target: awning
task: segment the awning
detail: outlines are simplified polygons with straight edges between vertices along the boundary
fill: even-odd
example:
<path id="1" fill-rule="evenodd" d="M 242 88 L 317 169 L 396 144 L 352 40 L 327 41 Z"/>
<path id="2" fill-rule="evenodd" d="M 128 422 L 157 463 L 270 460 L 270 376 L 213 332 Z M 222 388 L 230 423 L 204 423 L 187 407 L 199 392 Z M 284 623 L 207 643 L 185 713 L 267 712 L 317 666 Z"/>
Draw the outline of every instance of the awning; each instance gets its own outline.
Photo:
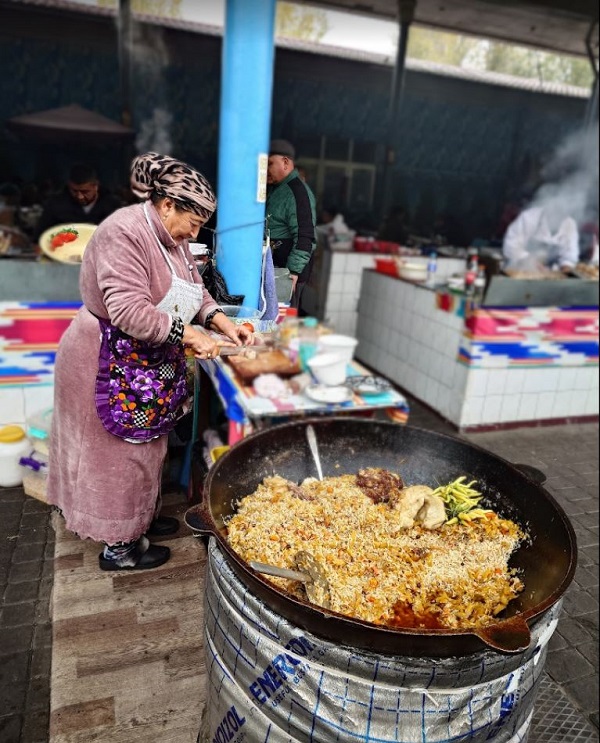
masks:
<path id="1" fill-rule="evenodd" d="M 130 138 L 136 134 L 134 130 L 93 111 L 88 110 L 77 104 L 62 107 L 13 117 L 7 121 L 7 126 L 16 133 L 35 139 L 56 141 L 75 140 L 91 144 Z"/>

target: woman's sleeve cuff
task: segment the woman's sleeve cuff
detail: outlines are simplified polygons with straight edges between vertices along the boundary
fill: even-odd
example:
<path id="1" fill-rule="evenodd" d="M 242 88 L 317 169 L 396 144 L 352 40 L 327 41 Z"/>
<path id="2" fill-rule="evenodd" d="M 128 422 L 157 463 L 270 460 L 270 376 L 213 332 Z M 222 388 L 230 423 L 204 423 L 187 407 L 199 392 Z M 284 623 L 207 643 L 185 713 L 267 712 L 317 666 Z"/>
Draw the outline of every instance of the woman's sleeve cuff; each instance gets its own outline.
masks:
<path id="1" fill-rule="evenodd" d="M 224 315 L 224 311 L 220 308 L 217 308 L 207 315 L 204 324 L 207 329 L 210 329 L 210 326 L 214 318 L 218 313 L 223 313 Z"/>
<path id="2" fill-rule="evenodd" d="M 184 325 L 183 321 L 178 317 L 173 318 L 171 328 L 168 336 L 166 340 L 167 344 L 175 345 L 181 343 L 183 338 L 184 330 Z"/>

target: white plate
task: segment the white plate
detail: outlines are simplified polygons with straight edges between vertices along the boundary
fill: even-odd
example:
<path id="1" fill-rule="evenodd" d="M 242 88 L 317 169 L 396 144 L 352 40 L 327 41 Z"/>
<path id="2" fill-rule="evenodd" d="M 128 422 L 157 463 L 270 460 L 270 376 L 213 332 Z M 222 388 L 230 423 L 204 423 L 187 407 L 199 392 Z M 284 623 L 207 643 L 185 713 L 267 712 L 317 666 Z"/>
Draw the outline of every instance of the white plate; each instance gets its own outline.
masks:
<path id="1" fill-rule="evenodd" d="M 39 240 L 40 247 L 45 254 L 52 259 L 62 263 L 80 264 L 86 247 L 97 226 L 92 224 L 82 223 L 70 223 L 57 225 L 45 231 L 41 236 Z M 72 233 L 76 238 L 57 247 L 52 246 L 53 239 L 61 233 Z"/>
<path id="2" fill-rule="evenodd" d="M 351 400 L 353 395 L 352 391 L 346 385 L 332 386 L 313 384 L 307 387 L 304 391 L 309 398 L 317 402 L 328 404 L 340 404 Z"/>
<path id="3" fill-rule="evenodd" d="M 363 396 L 378 395 L 388 392 L 393 388 L 390 382 L 383 378 L 375 376 L 356 376 L 347 378 L 347 383 L 354 391 Z"/>

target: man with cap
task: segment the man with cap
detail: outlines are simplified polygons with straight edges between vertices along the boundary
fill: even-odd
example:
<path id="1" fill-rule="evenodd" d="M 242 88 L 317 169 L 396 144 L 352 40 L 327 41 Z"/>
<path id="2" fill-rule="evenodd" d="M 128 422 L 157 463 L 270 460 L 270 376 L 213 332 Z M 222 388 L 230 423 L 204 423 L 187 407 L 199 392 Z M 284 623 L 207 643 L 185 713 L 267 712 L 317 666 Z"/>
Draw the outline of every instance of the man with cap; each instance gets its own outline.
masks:
<path id="1" fill-rule="evenodd" d="M 271 242 L 273 249 L 273 259 L 275 267 L 288 267 L 293 283 L 292 306 L 299 307 L 303 289 L 309 277 L 312 264 L 312 258 L 316 243 L 316 201 L 312 191 L 300 176 L 294 164 L 295 152 L 293 145 L 285 140 L 277 139 L 270 142 L 267 177 L 268 190 L 267 194 L 266 211 Z"/>

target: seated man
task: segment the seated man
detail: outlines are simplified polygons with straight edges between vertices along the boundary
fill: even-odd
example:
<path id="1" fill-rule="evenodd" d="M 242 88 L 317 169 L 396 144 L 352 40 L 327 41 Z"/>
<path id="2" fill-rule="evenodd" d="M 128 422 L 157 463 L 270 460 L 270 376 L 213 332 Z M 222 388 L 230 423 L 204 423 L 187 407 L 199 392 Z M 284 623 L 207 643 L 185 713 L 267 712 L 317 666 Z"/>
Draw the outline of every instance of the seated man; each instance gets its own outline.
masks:
<path id="1" fill-rule="evenodd" d="M 84 164 L 76 164 L 71 167 L 66 186 L 63 192 L 50 198 L 45 204 L 37 228 L 37 239 L 46 230 L 58 224 L 73 223 L 81 223 L 98 224 L 122 205 L 119 200 L 110 194 L 102 191 L 96 172 L 91 166 Z"/>

